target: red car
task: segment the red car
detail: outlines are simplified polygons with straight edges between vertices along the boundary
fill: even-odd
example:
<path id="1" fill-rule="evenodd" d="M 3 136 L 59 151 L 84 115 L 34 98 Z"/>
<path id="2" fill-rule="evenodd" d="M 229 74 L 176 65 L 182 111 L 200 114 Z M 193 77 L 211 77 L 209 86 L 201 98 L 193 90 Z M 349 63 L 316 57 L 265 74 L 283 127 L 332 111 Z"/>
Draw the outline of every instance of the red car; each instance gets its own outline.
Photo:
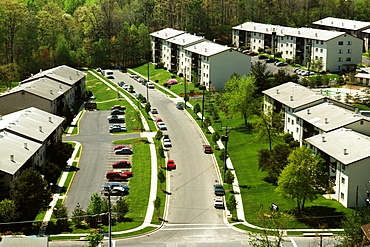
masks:
<path id="1" fill-rule="evenodd" d="M 155 120 L 156 123 L 161 122 L 163 122 L 161 118 L 159 118 Z"/>
<path id="2" fill-rule="evenodd" d="M 127 179 L 128 177 L 128 175 L 122 172 L 107 172 L 106 174 L 106 178 L 109 180 L 118 180 Z"/>
<path id="3" fill-rule="evenodd" d="M 114 146 L 114 150 L 122 149 L 123 148 L 127 148 L 132 149 L 132 147 L 130 147 L 123 145 L 119 145 L 115 147 Z"/>
<path id="4" fill-rule="evenodd" d="M 127 161 L 120 161 L 116 163 L 113 163 L 112 166 L 114 168 L 129 168 L 131 167 L 131 163 Z"/>
<path id="5" fill-rule="evenodd" d="M 167 168 L 168 170 L 172 170 L 176 169 L 176 165 L 174 161 L 175 160 L 168 160 L 167 163 Z"/>

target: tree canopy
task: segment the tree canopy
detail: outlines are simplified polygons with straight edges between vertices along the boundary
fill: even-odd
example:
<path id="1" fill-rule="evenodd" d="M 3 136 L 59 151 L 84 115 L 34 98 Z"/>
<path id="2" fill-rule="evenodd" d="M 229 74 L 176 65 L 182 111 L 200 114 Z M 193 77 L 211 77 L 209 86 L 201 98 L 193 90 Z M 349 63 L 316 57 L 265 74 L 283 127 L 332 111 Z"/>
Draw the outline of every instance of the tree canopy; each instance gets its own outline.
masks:
<path id="1" fill-rule="evenodd" d="M 317 195 L 325 191 L 327 180 L 328 182 L 328 176 L 324 169 L 324 161 L 319 155 L 315 155 L 312 150 L 305 146 L 302 146 L 292 151 L 288 158 L 288 164 L 283 170 L 278 180 L 278 186 L 276 190 L 281 196 L 292 200 L 296 200 L 298 211 L 303 211 L 307 200 L 311 201 L 316 199 Z"/>

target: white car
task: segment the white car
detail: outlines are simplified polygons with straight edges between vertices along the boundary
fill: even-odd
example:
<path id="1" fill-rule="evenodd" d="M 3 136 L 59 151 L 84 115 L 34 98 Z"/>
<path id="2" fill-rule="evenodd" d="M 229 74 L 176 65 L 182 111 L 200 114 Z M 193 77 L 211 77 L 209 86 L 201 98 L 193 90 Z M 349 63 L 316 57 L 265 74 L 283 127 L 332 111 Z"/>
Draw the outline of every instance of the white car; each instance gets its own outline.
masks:
<path id="1" fill-rule="evenodd" d="M 110 79 L 114 79 L 114 72 L 111 70 L 105 70 L 105 74 L 106 78 Z"/>
<path id="2" fill-rule="evenodd" d="M 167 128 L 164 122 L 157 122 L 157 125 L 158 129 L 163 130 L 167 130 Z"/>
<path id="3" fill-rule="evenodd" d="M 155 88 L 153 84 L 151 82 L 147 82 L 146 86 L 151 89 L 154 89 Z"/>
<path id="4" fill-rule="evenodd" d="M 214 207 L 216 208 L 220 208 L 224 209 L 224 205 L 223 198 L 221 197 L 216 197 L 218 198 L 214 198 Z"/>
<path id="5" fill-rule="evenodd" d="M 151 111 L 152 114 L 158 114 L 158 110 L 156 108 L 152 108 Z"/>
<path id="6" fill-rule="evenodd" d="M 170 139 L 163 139 L 163 146 L 166 147 L 172 147 L 172 143 L 171 143 Z"/>
<path id="7" fill-rule="evenodd" d="M 121 87 L 124 88 L 122 89 L 129 90 L 130 86 L 129 84 L 125 84 Z"/>

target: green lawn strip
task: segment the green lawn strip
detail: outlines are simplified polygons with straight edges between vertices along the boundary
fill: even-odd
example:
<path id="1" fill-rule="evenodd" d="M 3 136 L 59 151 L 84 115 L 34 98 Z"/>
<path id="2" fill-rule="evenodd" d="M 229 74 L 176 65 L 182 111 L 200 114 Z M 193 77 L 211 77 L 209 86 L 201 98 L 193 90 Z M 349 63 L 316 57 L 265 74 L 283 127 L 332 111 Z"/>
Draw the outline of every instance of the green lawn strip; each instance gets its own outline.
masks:
<path id="1" fill-rule="evenodd" d="M 157 186 L 157 197 L 159 197 L 161 201 L 161 205 L 158 212 L 156 208 L 151 223 L 154 224 L 161 224 L 163 219 L 165 203 L 166 203 L 166 192 L 165 194 L 166 188 L 166 180 L 164 183 L 160 183 L 158 179 Z M 160 153 L 158 148 L 162 146 L 161 140 L 158 140 L 154 139 L 154 141 L 156 148 L 157 154 L 157 158 L 158 172 L 162 169 L 164 173 L 166 176 L 166 171 L 160 166 L 165 167 L 165 158 L 161 157 Z"/>
<path id="2" fill-rule="evenodd" d="M 175 79 L 180 83 L 176 84 L 170 85 L 170 90 L 176 94 L 178 95 L 183 94 L 185 89 L 183 84 L 184 82 L 183 78 L 169 72 L 169 71 L 162 69 L 156 69 L 155 70 L 154 65 L 150 64 L 150 80 L 153 81 L 159 80 L 158 84 L 162 85 L 163 87 L 164 83 L 166 83 L 173 77 L 171 76 L 175 76 Z M 147 77 L 148 71 L 148 66 L 149 65 L 145 64 L 144 65 L 131 69 L 142 75 L 146 77 Z M 191 89 L 192 90 L 196 93 L 202 92 L 199 89 L 194 87 L 194 84 L 187 82 L 186 89 L 187 93 L 189 93 Z M 167 94 L 169 93 L 163 92 Z"/>
<path id="3" fill-rule="evenodd" d="M 119 234 L 114 234 L 113 233 L 112 238 L 119 238 L 133 236 L 139 235 L 150 232 L 158 228 L 152 226 L 148 226 L 143 229 L 132 232 L 125 233 Z"/>
<path id="4" fill-rule="evenodd" d="M 43 210 L 39 212 L 35 219 L 35 221 L 42 221 L 44 219 L 46 212 L 46 210 Z"/>
<path id="5" fill-rule="evenodd" d="M 81 238 L 83 236 L 77 236 L 72 235 L 68 236 L 49 236 L 47 237 L 51 240 L 76 240 Z"/>

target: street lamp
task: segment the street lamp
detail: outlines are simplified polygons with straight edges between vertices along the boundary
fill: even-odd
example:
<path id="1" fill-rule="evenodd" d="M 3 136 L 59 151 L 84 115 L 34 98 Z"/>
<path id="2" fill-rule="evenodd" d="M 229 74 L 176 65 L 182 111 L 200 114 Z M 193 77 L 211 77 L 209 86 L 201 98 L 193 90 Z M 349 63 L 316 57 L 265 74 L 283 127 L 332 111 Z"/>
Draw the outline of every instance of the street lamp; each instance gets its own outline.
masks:
<path id="1" fill-rule="evenodd" d="M 111 247 L 112 245 L 112 238 L 111 234 L 112 230 L 111 219 L 111 199 L 110 201 L 111 190 L 109 186 L 107 186 L 108 198 L 108 239 L 109 237 L 108 243 L 108 247 Z M 104 195 L 104 192 L 103 193 Z"/>
<path id="2" fill-rule="evenodd" d="M 227 157 L 227 149 L 229 138 L 228 133 L 229 135 L 229 131 L 233 128 L 229 127 L 231 128 L 225 127 L 223 127 L 221 128 L 226 130 L 226 134 L 221 137 L 221 141 L 225 142 L 224 157 L 224 180 L 225 182 L 227 167 L 227 161 L 226 163 Z"/>
<path id="3" fill-rule="evenodd" d="M 202 94 L 202 125 L 201 125 L 203 129 L 204 123 L 203 125 L 204 117 L 204 93 L 206 88 L 203 84 L 201 88 L 198 89 L 201 89 L 203 91 Z"/>

